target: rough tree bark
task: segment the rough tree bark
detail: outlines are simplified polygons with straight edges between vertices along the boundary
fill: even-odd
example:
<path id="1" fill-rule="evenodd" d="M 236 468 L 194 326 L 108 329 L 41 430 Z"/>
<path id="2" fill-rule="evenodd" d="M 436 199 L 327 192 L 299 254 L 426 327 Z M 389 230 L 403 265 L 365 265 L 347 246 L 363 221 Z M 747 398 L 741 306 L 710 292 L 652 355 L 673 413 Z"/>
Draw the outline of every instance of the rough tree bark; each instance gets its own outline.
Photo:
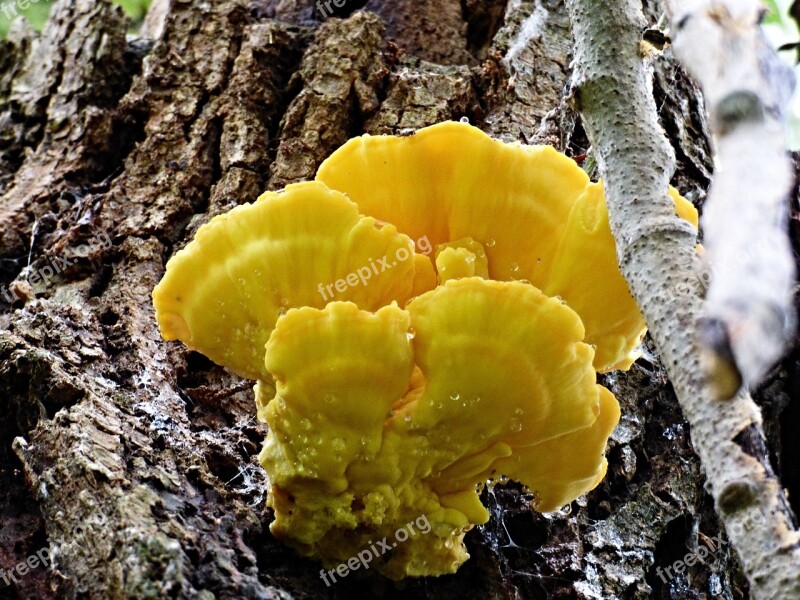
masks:
<path id="1" fill-rule="evenodd" d="M 269 536 L 264 474 L 255 459 L 266 431 L 256 420 L 250 382 L 240 380 L 180 345 L 161 342 L 149 298 L 169 256 L 186 243 L 202 223 L 265 190 L 312 177 L 320 161 L 352 135 L 400 132 L 463 116 L 498 138 L 554 145 L 576 156 L 589 144 L 565 95 L 572 56 L 570 24 L 564 3 L 553 0 L 449 0 L 351 1 L 326 20 L 311 0 L 197 1 L 154 2 L 141 36 L 127 38 L 125 16 L 105 0 L 58 0 L 41 35 L 18 22 L 0 48 L 0 478 L 0 597 L 19 598 L 648 598 L 748 597 L 748 587 L 704 487 L 704 475 L 666 373 L 651 348 L 630 372 L 602 378 L 622 402 L 623 418 L 609 446 L 609 475 L 599 488 L 553 515 L 534 514 L 523 491 L 512 484 L 484 491 L 493 519 L 466 536 L 472 558 L 453 576 L 392 583 L 365 572 L 326 589 L 317 564 L 301 559 Z M 679 162 L 675 185 L 700 203 L 710 176 L 709 147 L 699 92 L 674 63 L 666 57 L 656 62 L 656 103 Z M 765 392 L 772 457 L 799 498 L 798 443 L 779 423 L 800 413 L 796 354 L 771 378 Z M 718 536 L 706 560 L 666 579 L 659 571 Z M 662 7 L 655 1 L 644 6 L 652 25 Z M 39 565 L 16 568 L 39 552 Z"/>

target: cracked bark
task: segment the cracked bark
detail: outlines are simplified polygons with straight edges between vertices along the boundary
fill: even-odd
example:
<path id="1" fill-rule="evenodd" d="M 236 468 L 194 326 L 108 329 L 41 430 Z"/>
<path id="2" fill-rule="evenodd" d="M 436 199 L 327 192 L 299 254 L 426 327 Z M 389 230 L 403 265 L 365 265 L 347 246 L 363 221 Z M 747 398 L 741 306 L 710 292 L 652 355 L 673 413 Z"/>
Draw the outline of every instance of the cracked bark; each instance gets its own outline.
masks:
<path id="1" fill-rule="evenodd" d="M 665 584 L 656 572 L 721 533 L 688 432 L 660 360 L 649 352 L 627 373 L 603 377 L 623 405 L 623 419 L 609 446 L 609 475 L 599 489 L 550 516 L 531 512 L 522 490 L 510 484 L 484 493 L 494 519 L 466 536 L 472 558 L 456 575 L 395 584 L 366 573 L 326 589 L 316 564 L 299 558 L 270 537 L 264 499 L 265 477 L 255 458 L 266 431 L 257 423 L 250 385 L 181 346 L 160 341 L 149 297 L 167 261 L 210 218 L 263 192 L 312 176 L 318 164 L 348 137 L 362 133 L 394 133 L 464 116 L 491 134 L 507 140 L 548 142 L 577 155 L 589 145 L 564 95 L 572 52 L 567 7 L 551 0 L 426 3 L 423 11 L 413 2 L 349 2 L 334 19 L 324 20 L 311 0 L 154 2 L 141 38 L 126 39 L 126 18 L 106 1 L 59 0 L 42 35 L 18 23 L 0 47 L 0 407 L 0 567 L 6 571 L 46 547 L 54 562 L 0 584 L 0 597 L 21 598 L 465 598 L 702 598 L 714 589 L 738 599 L 748 594 L 735 554 L 723 548 Z M 661 116 L 680 159 L 680 188 L 701 200 L 710 171 L 700 97 L 674 64 L 658 64 Z M 767 399 L 784 396 L 787 414 L 799 410 L 791 376 L 773 379 Z M 770 449 L 791 470 L 795 464 L 777 433 Z"/>

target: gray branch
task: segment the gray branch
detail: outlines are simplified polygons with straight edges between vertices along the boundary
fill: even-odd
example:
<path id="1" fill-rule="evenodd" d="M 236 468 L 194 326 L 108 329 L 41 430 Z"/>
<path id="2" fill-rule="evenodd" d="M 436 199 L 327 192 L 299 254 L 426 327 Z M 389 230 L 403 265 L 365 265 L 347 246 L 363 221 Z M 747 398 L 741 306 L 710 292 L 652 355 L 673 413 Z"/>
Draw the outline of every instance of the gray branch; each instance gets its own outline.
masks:
<path id="1" fill-rule="evenodd" d="M 576 98 L 605 183 L 611 225 L 617 244 L 620 266 L 642 310 L 671 378 L 684 413 L 691 426 L 693 444 L 705 467 L 708 485 L 731 542 L 740 555 L 755 598 L 800 598 L 800 539 L 780 485 L 763 454 L 757 458 L 744 440 L 759 442 L 763 439 L 760 411 L 745 392 L 727 401 L 714 400 L 706 388 L 700 364 L 701 351 L 696 334 L 702 301 L 698 294 L 676 295 L 673 290 L 690 287 L 699 267 L 695 246 L 695 231 L 676 217 L 666 191 L 674 166 L 674 156 L 659 124 L 651 87 L 651 73 L 642 55 L 641 35 L 646 26 L 640 3 L 633 0 L 568 0 L 576 44 L 574 83 Z M 767 519 L 764 527 L 746 531 L 742 524 L 758 513 Z"/>

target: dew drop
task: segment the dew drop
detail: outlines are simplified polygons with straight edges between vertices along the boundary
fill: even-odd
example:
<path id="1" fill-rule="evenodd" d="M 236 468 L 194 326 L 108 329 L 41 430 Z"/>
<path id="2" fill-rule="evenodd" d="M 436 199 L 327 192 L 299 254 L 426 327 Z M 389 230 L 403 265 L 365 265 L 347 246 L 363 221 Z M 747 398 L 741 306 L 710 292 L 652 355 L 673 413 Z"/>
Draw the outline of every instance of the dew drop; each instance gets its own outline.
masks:
<path id="1" fill-rule="evenodd" d="M 484 245 L 487 247 L 494 247 L 496 243 L 496 242 L 493 238 L 488 240 L 487 240 Z"/>
<path id="2" fill-rule="evenodd" d="M 515 262 L 516 263 L 512 263 L 510 270 L 515 273 L 519 271 L 520 269 L 519 265 Z"/>
<path id="3" fill-rule="evenodd" d="M 520 419 L 516 418 L 512 418 L 509 423 L 510 423 L 510 427 L 511 431 L 517 433 L 521 431 L 522 431 L 523 425 L 522 427 L 522 422 Z"/>
<path id="4" fill-rule="evenodd" d="M 335 402 L 336 401 L 336 397 L 335 395 L 331 393 L 327 393 L 324 399 L 326 404 L 331 404 Z"/>
<path id="5" fill-rule="evenodd" d="M 467 116 L 463 116 L 460 118 L 460 122 L 468 124 L 469 123 L 469 119 Z"/>
<path id="6" fill-rule="evenodd" d="M 416 335 L 416 330 L 412 327 L 410 328 L 409 328 L 406 335 L 407 335 L 407 339 L 410 340 L 414 339 Z"/>
<path id="7" fill-rule="evenodd" d="M 458 401 L 460 398 L 460 394 L 456 392 L 452 392 L 450 396 L 450 399 L 454 401 Z"/>

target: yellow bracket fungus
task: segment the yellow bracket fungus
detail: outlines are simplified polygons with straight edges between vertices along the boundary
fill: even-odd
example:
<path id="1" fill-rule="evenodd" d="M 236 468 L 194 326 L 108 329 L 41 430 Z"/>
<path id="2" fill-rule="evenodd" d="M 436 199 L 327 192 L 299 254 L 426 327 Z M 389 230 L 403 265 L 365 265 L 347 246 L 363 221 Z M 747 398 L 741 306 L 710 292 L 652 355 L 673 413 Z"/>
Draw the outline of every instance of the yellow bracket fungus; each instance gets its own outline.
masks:
<path id="1" fill-rule="evenodd" d="M 344 195 L 317 182 L 292 184 L 280 192 L 266 192 L 254 203 L 237 207 L 200 228 L 192 242 L 169 261 L 166 274 L 153 293 L 159 327 L 166 340 L 180 339 L 189 346 L 244 377 L 272 381 L 264 366 L 264 347 L 279 316 L 292 307 L 310 306 L 320 308 L 327 303 L 318 289 L 356 272 L 377 258 L 396 255 L 399 248 L 413 249 L 413 241 L 390 224 L 379 226 L 374 218 L 359 215 L 357 206 Z M 415 276 L 432 281 L 432 268 L 423 256 L 421 260 L 400 261 L 392 269 L 372 274 L 367 285 L 347 286 L 344 292 L 330 286 L 336 300 L 348 300 L 367 310 L 375 310 L 393 301 L 404 303 L 415 289 Z"/>
<path id="2" fill-rule="evenodd" d="M 305 554 L 334 562 L 345 561 L 373 538 L 391 537 L 398 527 L 424 513 L 433 528 L 430 534 L 413 536 L 378 568 L 391 576 L 451 573 L 468 557 L 460 541 L 466 527 L 489 520 L 478 498 L 479 486 L 490 477 L 506 474 L 535 490 L 537 507 L 553 510 L 597 484 L 605 473 L 604 445 L 620 415 L 615 398 L 596 383 L 591 347 L 582 342 L 584 328 L 574 310 L 522 282 L 496 282 L 474 277 L 449 282 L 411 301 L 404 310 L 393 304 L 373 313 L 360 310 L 352 303 L 333 302 L 324 309 L 293 309 L 280 319 L 267 345 L 266 365 L 277 381 L 277 394 L 266 410 L 270 432 L 260 458 L 271 479 L 270 504 L 276 509 L 272 532 Z M 423 379 L 413 382 L 414 364 L 419 367 Z"/>
<path id="3" fill-rule="evenodd" d="M 359 207 L 359 211 L 395 225 L 402 232 L 416 239 L 425 235 L 435 247 L 467 238 L 481 243 L 488 261 L 488 277 L 498 280 L 526 280 L 549 295 L 562 297 L 580 316 L 586 328 L 586 342 L 596 346 L 595 366 L 600 372 L 630 367 L 645 329 L 644 320 L 617 265 L 614 243 L 601 185 L 592 183 L 574 161 L 549 146 L 506 144 L 492 138 L 468 124 L 447 121 L 421 130 L 410 136 L 362 136 L 349 140 L 320 166 L 316 179 L 347 194 Z M 696 223 L 697 213 L 690 203 L 671 190 L 678 214 Z M 454 268 L 451 256 L 442 266 Z"/>
<path id="4" fill-rule="evenodd" d="M 431 527 L 427 532 L 415 531 L 370 566 L 392 578 L 452 573 L 469 557 L 462 542 L 465 532 L 490 518 L 477 495 L 488 478 L 510 477 L 534 492 L 534 508 L 549 512 L 597 486 L 606 473 L 605 445 L 620 416 L 615 396 L 596 383 L 596 372 L 630 366 L 645 325 L 618 267 L 601 184 L 591 183 L 574 162 L 550 148 L 500 143 L 465 123 L 442 123 L 408 137 L 366 136 L 349 141 L 321 165 L 316 181 L 291 185 L 213 219 L 169 261 L 165 276 L 152 293 L 158 322 L 164 339 L 178 339 L 240 375 L 255 379 L 258 416 L 271 428 L 259 459 L 270 477 L 268 503 L 275 513 L 271 533 L 303 554 L 333 566 L 424 515 Z M 696 224 L 696 211 L 672 189 L 678 215 Z M 436 252 L 429 257 L 416 251 L 414 241 L 425 239 Z"/>

